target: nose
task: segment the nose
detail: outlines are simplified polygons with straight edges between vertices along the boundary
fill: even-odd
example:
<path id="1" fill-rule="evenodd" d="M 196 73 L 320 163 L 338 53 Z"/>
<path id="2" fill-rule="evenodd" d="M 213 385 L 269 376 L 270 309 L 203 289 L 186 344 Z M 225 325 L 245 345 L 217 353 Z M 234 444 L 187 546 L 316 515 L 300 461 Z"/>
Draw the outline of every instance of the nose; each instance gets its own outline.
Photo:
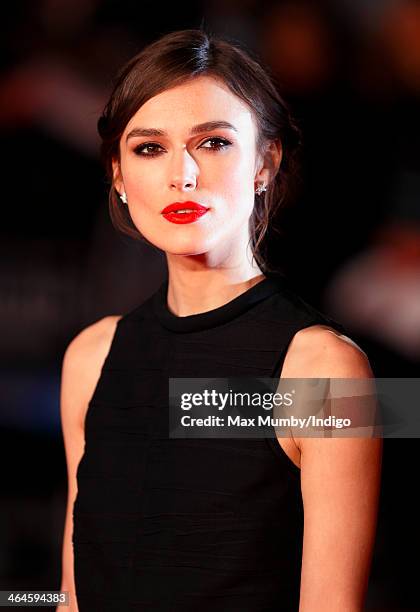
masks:
<path id="1" fill-rule="evenodd" d="M 169 186 L 171 190 L 186 191 L 196 190 L 199 171 L 197 163 L 186 149 L 174 153 L 171 162 L 169 170 Z"/>

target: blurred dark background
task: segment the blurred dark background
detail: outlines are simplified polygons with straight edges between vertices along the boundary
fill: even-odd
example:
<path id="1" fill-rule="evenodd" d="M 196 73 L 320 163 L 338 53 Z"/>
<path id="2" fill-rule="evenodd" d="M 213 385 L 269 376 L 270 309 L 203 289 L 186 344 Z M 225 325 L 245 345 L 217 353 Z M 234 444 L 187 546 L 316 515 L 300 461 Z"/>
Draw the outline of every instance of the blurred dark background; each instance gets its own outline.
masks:
<path id="1" fill-rule="evenodd" d="M 420 3 L 412 0 L 331 0 L 327 1 L 215 0 L 163 4 L 155 1 L 129 2 L 122 0 L 18 0 L 2 7 L 0 119 L 3 147 L 0 283 L 1 368 L 0 454 L 2 470 L 0 540 L 0 589 L 59 590 L 61 570 L 61 543 L 66 501 L 66 469 L 59 415 L 60 364 L 67 344 L 82 328 L 108 314 L 124 314 L 149 296 L 160 284 L 165 272 L 164 259 L 158 251 L 115 233 L 107 214 L 107 182 L 99 161 L 96 122 L 106 100 L 116 70 L 147 43 L 172 30 L 201 26 L 244 43 L 270 68 L 303 130 L 302 178 L 298 197 L 284 218 L 284 235 L 277 248 L 278 260 L 304 298 L 345 325 L 353 339 L 367 352 L 376 377 L 419 377 L 420 354 Z M 386 439 L 385 444 L 382 494 L 377 537 L 366 608 L 369 612 L 399 612 L 418 609 L 417 582 L 419 536 L 415 488 L 419 445 L 416 439 Z"/>

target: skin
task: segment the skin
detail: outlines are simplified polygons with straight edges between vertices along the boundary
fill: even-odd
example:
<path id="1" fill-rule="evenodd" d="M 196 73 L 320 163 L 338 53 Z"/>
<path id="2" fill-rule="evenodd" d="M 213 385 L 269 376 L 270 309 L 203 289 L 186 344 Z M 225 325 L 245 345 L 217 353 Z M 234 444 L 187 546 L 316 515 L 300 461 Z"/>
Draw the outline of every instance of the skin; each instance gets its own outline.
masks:
<path id="1" fill-rule="evenodd" d="M 126 192 L 131 216 L 139 231 L 166 254 L 169 274 L 168 308 L 178 316 L 185 316 L 220 307 L 265 277 L 248 251 L 248 220 L 254 204 L 254 189 L 261 180 L 266 184 L 273 179 L 281 162 L 281 145 L 279 141 L 267 143 L 263 152 L 256 150 L 257 130 L 251 110 L 220 82 L 208 77 L 200 77 L 161 93 L 145 103 L 129 121 L 120 140 L 120 159 L 113 162 L 115 188 L 121 193 Z M 379 494 L 382 440 L 373 438 L 291 438 L 277 439 L 289 459 L 301 469 L 301 483 L 304 508 L 304 532 L 301 589 L 299 612 L 362 612 L 374 541 Z M 70 590 L 70 612 L 77 612 L 71 543 L 73 503 L 77 493 L 76 470 L 83 452 L 85 415 L 113 338 L 119 316 L 109 316 L 84 329 L 68 346 L 63 363 L 61 397 L 61 415 L 68 470 L 69 493 L 63 547 L 63 569 L 61 590 Z M 280 378 L 369 378 L 373 376 L 367 357 L 352 340 L 325 326 L 315 325 L 298 332 L 289 344 Z M 210 207 L 210 211 L 197 222 L 187 225 L 175 225 L 163 218 L 160 212 L 168 203 L 191 200 Z M 236 129 L 220 128 L 191 135 L 191 128 L 211 121 L 230 122 Z M 166 135 L 147 137 L 138 134 L 126 140 L 129 133 L 140 127 L 162 129 Z M 157 144 L 145 151 L 160 151 L 156 157 L 143 157 L 135 153 L 136 148 L 150 141 Z M 228 147 L 211 151 L 210 138 L 224 138 L 233 144 Z"/>
<path id="2" fill-rule="evenodd" d="M 296 452 L 294 458 L 301 471 L 301 486 L 304 509 L 304 529 L 300 603 L 299 612 L 363 612 L 375 537 L 380 488 L 383 442 L 381 438 L 366 437 L 338 438 L 295 438 Z M 292 341 L 287 353 L 281 374 L 282 378 L 372 379 L 373 374 L 366 356 L 352 340 L 325 326 L 315 325 L 298 332 Z"/>
<path id="3" fill-rule="evenodd" d="M 252 259 L 247 244 L 249 240 L 248 220 L 253 210 L 255 188 L 259 182 L 268 183 L 279 167 L 281 160 L 281 145 L 279 141 L 267 144 L 265 155 L 256 151 L 257 130 L 251 110 L 221 82 L 209 77 L 199 77 L 161 93 L 146 102 L 129 121 L 120 139 L 120 162 L 113 160 L 114 184 L 119 193 L 126 192 L 130 214 L 139 231 L 153 244 L 166 253 L 169 277 L 168 306 L 177 315 L 184 316 L 216 308 L 232 299 L 263 278 L 262 272 Z M 167 204 L 191 200 L 211 208 L 204 216 L 192 224 L 176 225 L 165 219 L 160 213 Z M 235 130 L 224 128 L 202 130 L 197 134 L 191 134 L 192 127 L 215 121 L 225 121 L 234 126 Z M 165 136 L 134 136 L 126 140 L 131 131 L 140 128 L 157 128 L 165 132 Z M 211 138 L 227 139 L 230 144 L 217 149 Z M 142 144 L 142 153 L 159 152 L 156 157 L 136 154 Z M 144 144 L 152 142 L 153 146 L 145 149 Z"/>

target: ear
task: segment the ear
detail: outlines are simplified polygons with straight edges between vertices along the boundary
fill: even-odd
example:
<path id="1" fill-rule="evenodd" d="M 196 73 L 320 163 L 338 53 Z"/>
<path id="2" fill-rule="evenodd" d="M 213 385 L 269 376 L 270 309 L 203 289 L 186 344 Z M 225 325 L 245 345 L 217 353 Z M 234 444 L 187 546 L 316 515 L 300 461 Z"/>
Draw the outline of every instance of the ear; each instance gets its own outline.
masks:
<path id="1" fill-rule="evenodd" d="M 124 192 L 124 186 L 121 171 L 120 165 L 119 161 L 115 158 L 113 158 L 112 161 L 113 183 L 113 185 L 117 191 L 120 195 Z"/>
<path id="2" fill-rule="evenodd" d="M 280 167 L 283 152 L 282 145 L 280 140 L 274 140 L 267 143 L 264 148 L 263 152 L 259 157 L 259 163 L 255 177 L 255 181 L 267 185 L 273 181 Z"/>

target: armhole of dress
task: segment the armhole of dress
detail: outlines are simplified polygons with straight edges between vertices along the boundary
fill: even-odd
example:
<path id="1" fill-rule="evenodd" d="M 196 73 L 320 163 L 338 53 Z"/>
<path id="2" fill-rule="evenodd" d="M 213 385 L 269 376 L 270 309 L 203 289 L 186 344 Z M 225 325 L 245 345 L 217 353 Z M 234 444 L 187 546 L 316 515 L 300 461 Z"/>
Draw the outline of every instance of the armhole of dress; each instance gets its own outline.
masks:
<path id="1" fill-rule="evenodd" d="M 124 315 L 120 317 L 116 323 L 114 332 L 112 336 L 108 351 L 104 360 L 100 371 L 100 375 L 102 375 L 102 373 L 106 366 L 108 361 L 109 361 L 113 346 L 116 340 L 117 334 L 121 321 L 125 318 Z M 98 383 L 100 381 L 99 380 L 100 376 L 98 379 Z M 96 391 L 96 386 L 95 389 Z"/>
<path id="2" fill-rule="evenodd" d="M 87 418 L 91 405 L 96 393 L 104 370 L 110 357 L 114 343 L 115 343 L 120 322 L 126 317 L 123 314 L 118 320 L 116 324 L 115 328 L 109 347 L 108 351 L 104 360 L 95 386 L 92 394 L 88 402 L 83 425 L 86 434 L 86 426 Z"/>
<path id="3" fill-rule="evenodd" d="M 300 479 L 301 471 L 299 467 L 292 461 L 286 453 L 276 437 L 266 437 L 265 439 L 268 446 L 272 451 L 276 457 L 280 460 L 286 469 L 296 478 Z"/>
<path id="4" fill-rule="evenodd" d="M 124 315 L 118 319 L 107 354 L 105 358 L 102 366 L 93 392 L 88 402 L 84 416 L 83 423 L 83 428 L 85 443 L 85 447 L 76 470 L 76 479 L 78 479 L 80 471 L 85 461 L 86 444 L 88 437 L 88 430 L 87 425 L 89 416 L 91 413 L 91 408 L 92 402 L 96 393 L 103 371 L 105 365 L 111 352 L 112 347 L 114 343 L 117 333 L 118 328 L 120 321 L 126 316 Z M 78 503 L 79 495 L 77 494 L 74 501 L 73 508 L 73 521 L 74 519 L 74 513 Z M 72 533 L 72 541 L 74 545 L 73 534 Z"/>
<path id="5" fill-rule="evenodd" d="M 335 323 L 340 329 L 341 325 L 326 317 L 317 317 L 306 322 L 291 334 L 279 358 L 278 359 L 271 375 L 272 378 L 279 378 L 282 370 L 285 358 L 291 343 L 296 333 L 301 330 L 318 324 L 326 325 L 334 329 L 334 325 L 329 324 L 332 322 Z M 274 427 L 273 430 L 273 435 L 270 437 L 266 437 L 265 439 L 270 449 L 274 452 L 275 456 L 281 460 L 284 466 L 288 468 L 291 473 L 296 477 L 300 478 L 301 470 L 288 456 L 279 442 L 274 432 Z"/>

